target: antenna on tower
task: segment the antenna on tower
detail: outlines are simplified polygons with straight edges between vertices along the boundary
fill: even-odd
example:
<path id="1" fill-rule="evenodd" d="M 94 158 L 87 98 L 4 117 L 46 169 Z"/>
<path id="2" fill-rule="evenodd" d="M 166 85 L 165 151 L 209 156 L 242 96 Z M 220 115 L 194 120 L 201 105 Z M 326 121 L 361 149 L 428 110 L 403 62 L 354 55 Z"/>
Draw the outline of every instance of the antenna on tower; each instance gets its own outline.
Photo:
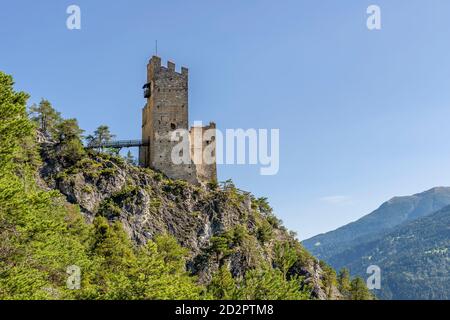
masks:
<path id="1" fill-rule="evenodd" d="M 158 40 L 155 40 L 155 55 L 158 56 Z"/>

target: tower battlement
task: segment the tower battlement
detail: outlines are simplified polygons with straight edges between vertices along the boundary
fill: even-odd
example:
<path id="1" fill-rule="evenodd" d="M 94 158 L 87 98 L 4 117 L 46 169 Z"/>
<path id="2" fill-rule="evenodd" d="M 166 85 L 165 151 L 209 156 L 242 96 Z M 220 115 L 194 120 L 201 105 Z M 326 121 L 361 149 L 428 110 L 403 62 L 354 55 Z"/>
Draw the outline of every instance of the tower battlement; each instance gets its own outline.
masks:
<path id="1" fill-rule="evenodd" d="M 175 63 L 168 61 L 167 66 L 162 66 L 160 57 L 154 56 L 150 60 L 147 67 L 147 82 L 144 86 L 144 96 L 148 100 L 142 111 L 142 141 L 149 141 L 148 146 L 141 146 L 139 154 L 139 162 L 141 166 L 154 168 L 166 174 L 169 178 L 186 180 L 194 184 L 204 183 L 217 179 L 216 174 L 215 151 L 215 123 L 205 127 L 194 127 L 189 130 L 189 114 L 188 109 L 189 105 L 188 92 L 188 68 L 181 67 L 181 72 L 177 72 Z M 172 151 L 178 143 L 171 140 L 172 133 L 179 129 L 186 130 L 189 134 L 189 151 L 191 160 L 189 164 L 174 164 L 171 157 Z M 209 153 L 213 147 L 214 162 L 205 164 L 201 161 L 193 161 L 193 159 L 199 160 L 206 149 Z M 199 133 L 203 134 L 207 129 L 210 137 L 206 141 L 198 142 Z"/>
<path id="2" fill-rule="evenodd" d="M 148 75 L 149 77 L 154 76 L 154 74 L 160 71 L 167 72 L 172 72 L 187 77 L 189 69 L 183 66 L 182 66 L 180 72 L 176 71 L 176 64 L 170 60 L 168 61 L 166 66 L 164 66 L 163 67 L 161 58 L 157 56 L 153 56 L 150 60 L 148 64 Z"/>

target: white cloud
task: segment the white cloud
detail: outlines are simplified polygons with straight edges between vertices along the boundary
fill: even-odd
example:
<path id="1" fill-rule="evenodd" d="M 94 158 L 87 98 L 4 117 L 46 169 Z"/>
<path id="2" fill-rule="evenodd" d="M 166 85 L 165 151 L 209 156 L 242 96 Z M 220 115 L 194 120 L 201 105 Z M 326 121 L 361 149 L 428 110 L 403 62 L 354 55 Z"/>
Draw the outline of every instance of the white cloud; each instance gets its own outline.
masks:
<path id="1" fill-rule="evenodd" d="M 353 200 L 352 197 L 348 196 L 340 195 L 334 195 L 332 196 L 328 196 L 320 198 L 320 201 L 331 205 L 349 205 L 353 204 Z"/>

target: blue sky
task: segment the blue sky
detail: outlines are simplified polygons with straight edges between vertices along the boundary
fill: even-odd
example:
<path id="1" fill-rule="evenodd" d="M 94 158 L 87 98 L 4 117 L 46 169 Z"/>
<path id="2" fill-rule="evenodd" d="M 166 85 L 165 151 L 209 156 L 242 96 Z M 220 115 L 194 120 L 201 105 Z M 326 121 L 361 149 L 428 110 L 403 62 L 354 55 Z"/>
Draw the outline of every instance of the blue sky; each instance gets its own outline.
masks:
<path id="1" fill-rule="evenodd" d="M 17 88 L 31 93 L 30 104 L 46 97 L 67 117 L 76 117 L 84 129 L 91 133 L 99 124 L 108 124 L 120 139 L 139 138 L 141 109 L 145 102 L 142 96 L 146 63 L 153 53 L 156 38 L 163 61 L 170 60 L 190 68 L 190 120 L 216 121 L 219 128 L 280 128 L 280 172 L 274 176 L 260 176 L 257 166 L 219 166 L 220 180 L 232 178 L 240 188 L 267 197 L 288 228 L 298 232 L 301 239 L 333 229 L 365 215 L 393 196 L 416 193 L 435 186 L 450 185 L 450 39 L 450 2 L 446 0 L 346 0 L 284 0 L 280 1 L 250 0 L 132 1 L 74 0 L 2 1 L 0 5 L 0 70 L 14 75 Z M 369 31 L 366 27 L 366 9 L 371 4 L 380 5 L 382 12 L 382 31 Z M 82 14 L 82 30 L 70 32 L 66 27 L 66 8 L 72 4 L 80 5 Z"/>

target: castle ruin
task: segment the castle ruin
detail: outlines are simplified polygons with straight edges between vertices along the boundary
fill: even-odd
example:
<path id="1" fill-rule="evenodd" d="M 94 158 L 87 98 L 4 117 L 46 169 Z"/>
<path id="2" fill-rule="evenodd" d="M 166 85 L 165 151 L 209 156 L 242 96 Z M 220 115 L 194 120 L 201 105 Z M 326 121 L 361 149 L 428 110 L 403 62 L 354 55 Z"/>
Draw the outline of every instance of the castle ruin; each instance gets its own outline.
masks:
<path id="1" fill-rule="evenodd" d="M 139 162 L 140 166 L 153 168 L 163 173 L 172 179 L 182 179 L 194 184 L 204 184 L 208 182 L 217 180 L 217 174 L 215 158 L 215 123 L 211 123 L 207 126 L 194 126 L 189 131 L 188 68 L 181 67 L 181 72 L 176 72 L 174 63 L 168 62 L 167 67 L 161 65 L 161 58 L 153 55 L 147 67 L 147 82 L 144 86 L 144 96 L 148 100 L 142 111 L 142 141 L 147 142 L 139 147 Z M 176 164 L 172 161 L 171 152 L 179 142 L 172 140 L 172 133 L 178 129 L 188 130 L 189 158 L 189 163 Z M 213 163 L 206 163 L 203 159 L 203 152 L 212 150 Z M 204 135 L 205 131 L 210 134 Z"/>

